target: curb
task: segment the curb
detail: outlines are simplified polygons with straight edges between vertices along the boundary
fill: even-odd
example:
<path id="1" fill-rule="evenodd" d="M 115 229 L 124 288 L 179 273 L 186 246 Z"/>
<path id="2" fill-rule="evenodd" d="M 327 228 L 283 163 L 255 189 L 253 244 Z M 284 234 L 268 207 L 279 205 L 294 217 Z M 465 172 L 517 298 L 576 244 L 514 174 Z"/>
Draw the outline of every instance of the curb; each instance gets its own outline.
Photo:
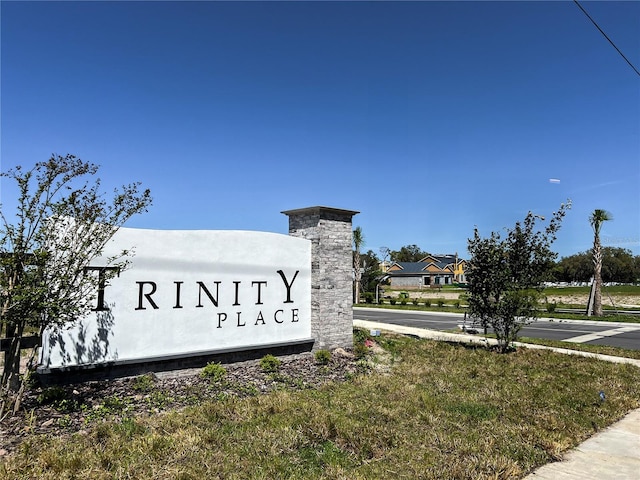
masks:
<path id="1" fill-rule="evenodd" d="M 363 328 L 370 329 L 383 330 L 435 340 L 457 343 L 464 343 L 474 345 L 497 345 L 496 339 L 490 339 L 470 335 L 444 332 L 413 327 L 354 319 L 353 325 Z M 515 346 L 524 348 L 548 350 L 558 353 L 593 358 L 614 363 L 619 363 L 630 364 L 640 368 L 640 360 L 636 359 L 627 358 L 568 349 L 516 342 L 513 342 Z"/>

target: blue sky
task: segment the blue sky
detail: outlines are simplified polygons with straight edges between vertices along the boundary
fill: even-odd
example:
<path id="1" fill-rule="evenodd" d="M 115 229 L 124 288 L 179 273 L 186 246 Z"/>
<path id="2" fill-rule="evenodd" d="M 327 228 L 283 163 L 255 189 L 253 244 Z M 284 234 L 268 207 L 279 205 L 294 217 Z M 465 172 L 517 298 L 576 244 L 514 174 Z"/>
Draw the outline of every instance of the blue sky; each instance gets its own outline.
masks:
<path id="1" fill-rule="evenodd" d="M 101 165 L 100 177 L 107 188 L 136 180 L 151 189 L 155 201 L 149 213 L 132 219 L 127 226 L 163 229 L 235 229 L 287 233 L 285 210 L 320 205 L 361 211 L 353 220 L 364 231 L 365 250 L 416 244 L 426 252 L 467 254 L 467 241 L 476 225 L 483 236 L 513 225 L 530 211 L 549 217 L 569 197 L 573 203 L 554 247 L 562 257 L 590 249 L 593 235 L 587 218 L 594 209 L 607 209 L 615 217 L 602 228 L 603 243 L 640 254 L 640 78 L 573 2 L 15 2 L 2 1 L 1 8 L 1 170 L 48 159 L 52 153 L 70 153 Z M 640 68 L 640 2 L 580 2 L 636 68 Z M 3 210 L 14 205 L 10 185 L 2 183 Z"/>

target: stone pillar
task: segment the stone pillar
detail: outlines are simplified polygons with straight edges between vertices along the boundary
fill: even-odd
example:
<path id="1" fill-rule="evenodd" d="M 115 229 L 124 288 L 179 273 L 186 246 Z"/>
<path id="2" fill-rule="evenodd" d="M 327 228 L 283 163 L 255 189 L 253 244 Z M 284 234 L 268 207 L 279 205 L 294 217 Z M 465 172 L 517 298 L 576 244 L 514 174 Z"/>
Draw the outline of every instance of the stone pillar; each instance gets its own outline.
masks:
<path id="1" fill-rule="evenodd" d="M 353 347 L 353 298 L 352 245 L 352 217 L 360 212 L 319 206 L 285 211 L 281 212 L 289 217 L 289 235 L 308 239 L 312 242 L 311 255 L 311 324 L 312 336 L 315 340 L 314 350 L 320 349 L 349 348 Z"/>

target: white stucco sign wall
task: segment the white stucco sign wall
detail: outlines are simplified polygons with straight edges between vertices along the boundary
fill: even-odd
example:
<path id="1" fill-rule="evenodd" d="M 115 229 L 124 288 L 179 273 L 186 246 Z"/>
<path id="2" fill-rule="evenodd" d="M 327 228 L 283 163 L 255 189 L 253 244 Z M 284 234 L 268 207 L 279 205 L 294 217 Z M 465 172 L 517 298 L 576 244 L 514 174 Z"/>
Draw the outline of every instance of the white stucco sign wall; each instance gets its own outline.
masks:
<path id="1" fill-rule="evenodd" d="M 124 249 L 133 249 L 135 253 L 128 268 L 112 279 L 96 303 L 96 311 L 90 312 L 72 328 L 44 332 L 40 370 L 70 366 L 98 364 L 108 362 L 133 362 L 246 348 L 311 339 L 311 245 L 308 240 L 274 233 L 239 231 L 164 231 L 121 228 L 105 250 L 105 258 Z M 99 267 L 105 264 L 97 258 L 90 266 Z"/>

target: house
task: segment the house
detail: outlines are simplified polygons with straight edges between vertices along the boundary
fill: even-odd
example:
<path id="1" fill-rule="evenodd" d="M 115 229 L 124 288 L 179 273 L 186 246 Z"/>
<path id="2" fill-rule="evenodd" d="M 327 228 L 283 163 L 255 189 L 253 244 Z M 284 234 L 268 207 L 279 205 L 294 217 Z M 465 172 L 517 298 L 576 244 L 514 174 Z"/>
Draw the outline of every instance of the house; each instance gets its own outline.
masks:
<path id="1" fill-rule="evenodd" d="M 466 261 L 458 258 L 458 254 L 450 255 L 429 255 L 417 262 L 395 262 L 391 264 L 386 273 L 389 277 L 391 287 L 412 288 L 435 287 L 457 283 L 466 283 L 465 271 Z"/>

